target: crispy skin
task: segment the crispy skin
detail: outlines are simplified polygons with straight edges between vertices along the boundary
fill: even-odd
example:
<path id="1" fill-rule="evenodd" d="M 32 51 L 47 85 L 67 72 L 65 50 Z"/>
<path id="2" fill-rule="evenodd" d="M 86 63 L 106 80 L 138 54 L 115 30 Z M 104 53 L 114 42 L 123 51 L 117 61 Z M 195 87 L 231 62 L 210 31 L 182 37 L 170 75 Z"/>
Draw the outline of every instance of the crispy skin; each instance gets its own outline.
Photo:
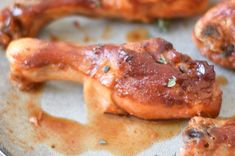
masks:
<path id="1" fill-rule="evenodd" d="M 34 37 L 40 30 L 44 26 L 50 22 L 59 18 L 70 15 L 77 14 L 96 17 L 119 18 L 130 21 L 139 21 L 148 22 L 152 21 L 157 18 L 179 18 L 192 16 L 202 12 L 207 7 L 208 0 L 36 0 L 32 1 L 24 0 L 18 0 L 15 4 L 4 9 L 0 13 L 0 45 L 7 46 L 10 41 L 22 37 Z"/>
<path id="2" fill-rule="evenodd" d="M 229 119 L 220 120 L 218 119 L 213 119 L 198 117 L 194 117 L 190 122 L 183 135 L 185 143 L 186 143 L 185 147 L 182 149 L 181 154 L 183 156 L 234 156 L 235 154 L 235 118 Z"/>
<path id="3" fill-rule="evenodd" d="M 201 18 L 197 23 L 194 30 L 193 37 L 194 40 L 196 44 L 200 50 L 202 54 L 209 58 L 211 60 L 226 68 L 235 69 L 235 13 L 235 1 L 233 0 L 228 0 L 223 2 L 222 2 L 207 12 L 206 15 Z"/>
<path id="4" fill-rule="evenodd" d="M 96 98 L 98 105 L 103 107 L 103 111 L 118 114 L 130 114 L 145 119 L 164 119 L 187 118 L 197 115 L 209 117 L 216 117 L 219 113 L 221 102 L 221 92 L 215 82 L 215 73 L 213 67 L 209 65 L 204 61 L 193 61 L 190 57 L 177 52 L 170 43 L 161 39 L 157 38 L 140 42 L 117 45 L 111 44 L 102 45 L 80 46 L 59 42 L 57 43 L 42 41 L 34 39 L 22 39 L 14 41 L 10 44 L 7 50 L 7 56 L 10 62 L 11 68 L 11 79 L 17 83 L 19 87 L 24 89 L 30 88 L 36 84 L 49 80 L 69 80 L 84 83 L 84 92 L 87 102 L 92 99 Z M 167 87 L 168 82 L 174 76 L 176 79 L 176 84 L 171 87 Z M 159 63 L 160 57 L 166 59 L 166 64 Z M 92 91 L 95 92 L 96 96 L 88 96 Z"/>

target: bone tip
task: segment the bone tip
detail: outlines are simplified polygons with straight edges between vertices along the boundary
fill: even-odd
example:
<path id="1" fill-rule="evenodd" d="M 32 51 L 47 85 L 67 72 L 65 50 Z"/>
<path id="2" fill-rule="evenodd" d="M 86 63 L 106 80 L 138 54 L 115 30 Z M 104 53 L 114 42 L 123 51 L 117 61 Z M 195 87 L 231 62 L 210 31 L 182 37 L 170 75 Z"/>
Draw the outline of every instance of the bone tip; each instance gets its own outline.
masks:
<path id="1" fill-rule="evenodd" d="M 26 38 L 22 38 L 24 39 L 20 39 L 12 41 L 8 46 L 6 50 L 6 55 L 8 59 L 13 58 L 11 57 L 20 53 L 22 53 L 26 51 L 28 50 L 26 49 L 31 49 L 35 47 L 35 43 L 37 43 L 33 41 L 37 39 Z"/>

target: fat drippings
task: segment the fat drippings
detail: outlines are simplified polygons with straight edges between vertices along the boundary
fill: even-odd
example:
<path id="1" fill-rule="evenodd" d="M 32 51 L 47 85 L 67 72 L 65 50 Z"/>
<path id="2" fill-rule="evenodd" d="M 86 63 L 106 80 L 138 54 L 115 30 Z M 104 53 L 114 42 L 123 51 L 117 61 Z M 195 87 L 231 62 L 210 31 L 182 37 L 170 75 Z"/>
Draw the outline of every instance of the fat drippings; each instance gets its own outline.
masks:
<path id="1" fill-rule="evenodd" d="M 221 75 L 217 76 L 216 79 L 217 84 L 221 85 L 219 86 L 224 86 L 228 84 L 228 81 L 226 77 Z"/>
<path id="2" fill-rule="evenodd" d="M 126 38 L 128 42 L 135 42 L 142 41 L 149 38 L 149 31 L 147 29 L 143 28 L 138 28 L 134 29 L 130 31 L 126 34 Z"/>
<path id="3" fill-rule="evenodd" d="M 46 113 L 36 104 L 31 101 L 28 104 L 29 120 L 34 128 L 36 134 L 35 137 L 35 141 L 40 143 L 44 143 L 48 145 L 53 149 L 61 153 L 68 155 L 79 154 L 87 151 L 94 150 L 106 150 L 110 152 L 115 155 L 122 155 L 128 153 L 129 155 L 133 155 L 138 153 L 149 147 L 155 143 L 169 138 L 174 136 L 179 133 L 183 125 L 183 121 L 148 121 L 137 119 L 132 117 L 120 116 L 105 114 L 100 113 L 98 108 L 94 105 L 90 104 L 88 106 L 88 124 L 81 124 L 77 122 L 61 118 L 54 117 Z"/>

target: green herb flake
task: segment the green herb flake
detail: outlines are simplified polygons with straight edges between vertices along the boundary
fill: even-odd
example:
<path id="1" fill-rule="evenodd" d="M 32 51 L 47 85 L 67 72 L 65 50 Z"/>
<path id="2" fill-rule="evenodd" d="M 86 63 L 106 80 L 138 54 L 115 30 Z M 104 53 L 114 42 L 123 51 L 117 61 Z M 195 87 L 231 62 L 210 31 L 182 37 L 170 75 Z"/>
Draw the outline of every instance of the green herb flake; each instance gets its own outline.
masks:
<path id="1" fill-rule="evenodd" d="M 101 145 L 106 145 L 107 143 L 107 141 L 103 139 L 100 139 L 98 143 Z"/>
<path id="2" fill-rule="evenodd" d="M 96 0 L 95 2 L 95 6 L 96 8 L 100 8 L 101 6 L 101 1 L 100 0 Z"/>
<path id="3" fill-rule="evenodd" d="M 105 72 L 103 73 L 107 73 L 110 69 L 110 66 L 105 66 L 103 70 Z"/>
<path id="4" fill-rule="evenodd" d="M 164 56 L 162 54 L 157 62 L 161 64 L 167 64 L 167 62 Z"/>
<path id="5" fill-rule="evenodd" d="M 176 84 L 176 80 L 177 80 L 175 76 L 172 76 L 172 78 L 170 78 L 167 84 L 167 87 L 170 88 L 174 87 Z"/>
<path id="6" fill-rule="evenodd" d="M 168 30 L 170 25 L 170 21 L 165 19 L 158 19 L 155 23 L 155 24 L 160 30 L 161 31 L 167 31 Z"/>

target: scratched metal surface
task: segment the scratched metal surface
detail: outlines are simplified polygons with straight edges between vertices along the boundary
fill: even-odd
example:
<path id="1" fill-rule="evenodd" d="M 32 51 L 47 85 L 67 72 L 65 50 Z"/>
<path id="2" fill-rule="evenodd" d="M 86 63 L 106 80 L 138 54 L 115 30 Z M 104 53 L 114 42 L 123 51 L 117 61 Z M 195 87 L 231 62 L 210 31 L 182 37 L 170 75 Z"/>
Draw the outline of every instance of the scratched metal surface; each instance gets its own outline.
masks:
<path id="1" fill-rule="evenodd" d="M 174 47 L 179 51 L 189 55 L 194 59 L 205 60 L 207 58 L 202 57 L 193 43 L 191 39 L 191 33 L 194 25 L 198 18 L 198 17 L 186 20 L 181 20 L 173 23 L 169 31 L 165 32 L 161 32 L 152 24 L 142 24 L 130 23 L 119 21 L 111 21 L 99 19 L 95 20 L 81 17 L 70 17 L 68 18 L 62 19 L 55 22 L 46 27 L 40 35 L 40 38 L 48 38 L 49 33 L 55 34 L 63 40 L 77 42 L 85 44 L 98 43 L 121 43 L 126 42 L 126 33 L 134 28 L 141 27 L 148 29 L 151 37 L 161 37 L 173 43 Z M 83 99 L 82 90 L 82 86 L 73 83 L 65 82 L 50 82 L 45 88 L 41 101 L 42 107 L 48 113 L 56 116 L 70 119 L 84 123 L 86 120 L 86 112 Z M 22 147 L 17 146 L 12 139 L 5 133 L 6 129 L 4 117 L 5 109 L 9 106 L 8 101 L 11 100 L 8 93 L 14 89 L 7 78 L 9 70 L 9 66 L 2 49 L 0 53 L 0 131 L 0 155 L 26 155 L 30 156 L 33 155 L 61 155 L 53 151 L 47 149 L 44 145 L 40 145 L 32 150 L 26 150 Z M 223 93 L 223 102 L 220 117 L 227 117 L 235 115 L 235 73 L 215 65 L 215 68 L 217 75 L 224 75 L 229 81 L 228 85 L 222 87 Z M 147 155 L 149 156 L 157 154 L 159 156 L 167 156 L 177 154 L 178 156 L 180 147 L 183 145 L 181 135 L 180 134 L 172 138 L 153 145 L 148 149 L 143 152 L 139 153 L 139 155 Z M 24 134 L 27 133 L 27 127 L 23 127 L 24 123 L 21 121 L 24 121 L 23 117 L 20 117 L 20 113 L 24 113 L 24 110 L 14 110 L 17 112 L 11 116 L 13 118 L 17 118 L 18 124 L 12 126 L 22 134 L 21 140 L 24 141 Z M 111 27 L 110 37 L 104 41 L 101 36 L 103 30 L 106 25 L 110 25 Z M 100 151 L 98 152 L 87 152 L 81 155 L 112 155 L 105 151 Z M 94 39 L 93 41 L 87 43 L 83 43 L 84 33 Z M 11 0 L 1 0 L 0 7 L 1 8 L 12 2 Z M 73 22 L 75 21 L 79 21 L 81 25 L 81 29 L 75 28 Z M 20 105 L 26 95 L 22 94 L 22 97 L 15 102 Z M 60 90 L 56 90 L 50 87 L 55 86 Z M 10 125 L 11 120 L 8 120 Z"/>

